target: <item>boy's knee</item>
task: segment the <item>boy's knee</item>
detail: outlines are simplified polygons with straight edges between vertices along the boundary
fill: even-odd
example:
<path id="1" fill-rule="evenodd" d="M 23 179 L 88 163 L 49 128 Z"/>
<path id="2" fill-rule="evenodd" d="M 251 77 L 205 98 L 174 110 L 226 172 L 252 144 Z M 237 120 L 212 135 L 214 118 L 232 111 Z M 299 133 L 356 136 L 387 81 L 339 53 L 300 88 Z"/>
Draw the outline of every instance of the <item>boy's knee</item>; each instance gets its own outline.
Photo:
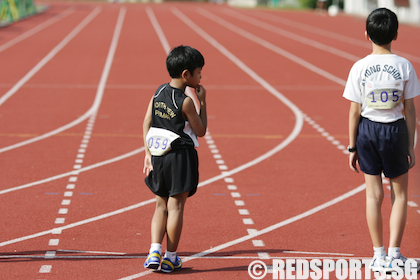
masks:
<path id="1" fill-rule="evenodd" d="M 384 193 L 382 192 L 370 192 L 366 194 L 367 199 L 373 201 L 377 202 L 378 203 L 382 203 L 382 202 L 384 198 Z"/>

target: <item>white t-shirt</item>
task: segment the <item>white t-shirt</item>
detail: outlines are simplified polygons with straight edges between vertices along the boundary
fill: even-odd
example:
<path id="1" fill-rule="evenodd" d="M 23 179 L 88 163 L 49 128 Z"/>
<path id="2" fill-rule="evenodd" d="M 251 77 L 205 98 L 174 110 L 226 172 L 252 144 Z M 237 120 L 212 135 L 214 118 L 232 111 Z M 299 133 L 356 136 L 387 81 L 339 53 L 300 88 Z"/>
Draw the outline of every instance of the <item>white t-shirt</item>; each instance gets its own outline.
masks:
<path id="1" fill-rule="evenodd" d="M 420 94 L 420 85 L 415 71 L 411 63 L 406 59 L 394 54 L 371 54 L 356 62 L 351 69 L 348 78 L 343 95 L 346 99 L 357 103 L 362 104 L 361 116 L 376 122 L 387 123 L 403 118 L 404 99 L 412 99 Z"/>

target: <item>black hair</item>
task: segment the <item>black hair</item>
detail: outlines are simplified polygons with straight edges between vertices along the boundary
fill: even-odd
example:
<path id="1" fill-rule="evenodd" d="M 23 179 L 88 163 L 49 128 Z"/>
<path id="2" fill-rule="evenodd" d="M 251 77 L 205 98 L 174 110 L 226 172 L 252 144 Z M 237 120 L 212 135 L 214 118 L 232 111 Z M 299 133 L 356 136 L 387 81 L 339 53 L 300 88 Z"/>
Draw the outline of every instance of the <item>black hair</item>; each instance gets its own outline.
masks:
<path id="1" fill-rule="evenodd" d="M 386 8 L 378 8 L 370 13 L 366 21 L 366 30 L 369 36 L 373 43 L 377 45 L 385 45 L 391 43 L 394 38 L 396 37 L 398 29 L 398 20 L 396 14 L 390 10 Z"/>
<path id="2" fill-rule="evenodd" d="M 171 78 L 180 78 L 183 71 L 187 70 L 193 75 L 195 69 L 204 67 L 204 58 L 200 52 L 192 47 L 186 46 L 181 45 L 172 49 L 167 57 L 166 62 L 166 66 L 168 71 Z"/>

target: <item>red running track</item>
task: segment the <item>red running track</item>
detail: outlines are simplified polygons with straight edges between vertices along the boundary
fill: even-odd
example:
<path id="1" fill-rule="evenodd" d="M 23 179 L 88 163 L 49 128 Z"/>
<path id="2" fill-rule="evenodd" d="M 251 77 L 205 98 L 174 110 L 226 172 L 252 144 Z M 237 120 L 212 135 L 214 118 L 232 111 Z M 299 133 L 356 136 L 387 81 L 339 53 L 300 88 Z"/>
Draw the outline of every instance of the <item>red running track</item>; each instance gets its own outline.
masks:
<path id="1" fill-rule="evenodd" d="M 251 261 L 260 259 L 270 266 L 273 259 L 302 258 L 369 259 L 372 250 L 364 215 L 363 175 L 351 173 L 346 156 L 348 102 L 341 97 L 347 75 L 353 63 L 370 52 L 368 42 L 364 41 L 364 19 L 340 14 L 335 18 L 308 11 L 292 11 L 257 9 L 237 9 L 230 6 L 193 3 L 125 4 L 51 2 L 48 12 L 0 29 L 0 206 L 1 212 L 0 263 L 1 279 L 156 279 L 164 275 L 144 270 L 142 265 L 149 248 L 151 220 L 155 199 L 144 183 L 141 126 L 147 103 L 157 86 L 169 80 L 165 67 L 166 51 L 170 48 L 181 44 L 193 46 L 202 52 L 206 60 L 201 82 L 208 92 L 209 134 L 200 140 L 200 189 L 187 202 L 183 233 L 178 253 L 184 260 L 183 269 L 169 276 L 174 279 L 250 279 L 247 270 Z M 420 163 L 410 171 L 408 219 L 402 246 L 403 255 L 420 259 Z M 420 73 L 420 27 L 402 24 L 393 50 L 409 59 Z M 388 196 L 382 210 L 388 216 L 391 202 Z M 385 241 L 388 237 L 388 225 L 385 219 Z M 416 155 L 420 160 L 420 149 L 416 146 Z M 415 105 L 420 109 L 420 98 Z"/>

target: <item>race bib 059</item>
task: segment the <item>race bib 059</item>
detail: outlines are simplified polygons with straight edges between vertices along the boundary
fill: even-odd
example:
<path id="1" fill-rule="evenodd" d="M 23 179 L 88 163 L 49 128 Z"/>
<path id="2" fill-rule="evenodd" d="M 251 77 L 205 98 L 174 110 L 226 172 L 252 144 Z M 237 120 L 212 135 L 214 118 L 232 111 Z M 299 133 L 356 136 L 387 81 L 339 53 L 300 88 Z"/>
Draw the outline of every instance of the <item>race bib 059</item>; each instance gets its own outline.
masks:
<path id="1" fill-rule="evenodd" d="M 394 108 L 399 105 L 403 98 L 403 82 L 399 81 L 378 81 L 372 82 L 370 81 L 366 83 L 365 92 L 366 90 L 366 100 L 368 108 L 377 109 L 390 109 Z"/>
<path id="2" fill-rule="evenodd" d="M 148 132 L 146 138 L 149 150 L 153 156 L 161 156 L 165 154 L 171 150 L 171 143 L 175 140 L 179 138 L 180 138 L 180 136 L 173 132 L 168 130 L 159 128 L 151 127 Z"/>

